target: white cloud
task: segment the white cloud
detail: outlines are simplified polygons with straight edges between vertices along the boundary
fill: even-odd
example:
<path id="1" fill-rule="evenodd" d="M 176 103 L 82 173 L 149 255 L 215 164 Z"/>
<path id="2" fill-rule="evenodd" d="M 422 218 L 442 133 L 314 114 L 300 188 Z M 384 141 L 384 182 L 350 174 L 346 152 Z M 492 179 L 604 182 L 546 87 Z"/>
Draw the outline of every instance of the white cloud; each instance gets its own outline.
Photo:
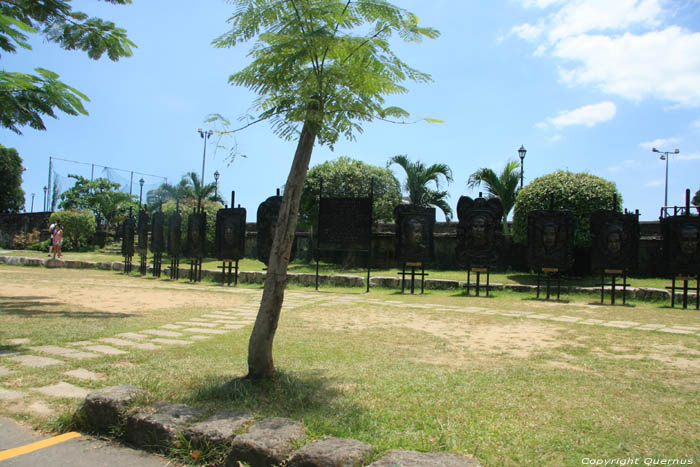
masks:
<path id="1" fill-rule="evenodd" d="M 520 0 L 525 7 L 539 8 L 554 7 L 554 11 L 535 21 L 536 27 L 528 23 L 513 27 L 510 33 L 536 43 L 534 56 L 550 56 L 560 61 L 559 72 L 561 81 L 570 86 L 592 86 L 606 93 L 635 101 L 650 98 L 667 101 L 676 106 L 689 107 L 700 107 L 700 38 L 700 34 L 677 26 L 663 24 L 664 19 L 671 16 L 662 7 L 666 0 L 572 0 L 559 2 L 550 0 Z"/>
<path id="2" fill-rule="evenodd" d="M 684 161 L 693 160 L 700 160 L 700 153 L 695 152 L 697 153 L 691 153 L 687 154 L 681 153 L 677 155 L 672 156 L 679 160 L 686 160 Z"/>
<path id="3" fill-rule="evenodd" d="M 700 119 L 697 120 L 691 123 L 691 126 L 695 128 L 699 128 L 700 130 Z"/>
<path id="4" fill-rule="evenodd" d="M 662 179 L 658 179 L 656 180 L 652 180 L 648 182 L 643 186 L 647 187 L 652 187 L 663 186 L 665 182 L 666 181 Z"/>
<path id="5" fill-rule="evenodd" d="M 544 121 L 534 125 L 539 128 L 545 128 L 549 125 L 559 128 L 575 125 L 583 125 L 591 127 L 595 125 L 612 119 L 616 113 L 616 107 L 614 103 L 607 101 L 598 104 L 588 105 L 572 110 L 559 112 L 557 116 L 548 118 L 545 123 Z"/>
<path id="6" fill-rule="evenodd" d="M 650 150 L 655 147 L 661 149 L 668 146 L 673 145 L 680 142 L 680 138 L 672 137 L 670 138 L 661 138 L 648 142 L 643 142 L 639 144 L 640 147 L 645 149 Z"/>

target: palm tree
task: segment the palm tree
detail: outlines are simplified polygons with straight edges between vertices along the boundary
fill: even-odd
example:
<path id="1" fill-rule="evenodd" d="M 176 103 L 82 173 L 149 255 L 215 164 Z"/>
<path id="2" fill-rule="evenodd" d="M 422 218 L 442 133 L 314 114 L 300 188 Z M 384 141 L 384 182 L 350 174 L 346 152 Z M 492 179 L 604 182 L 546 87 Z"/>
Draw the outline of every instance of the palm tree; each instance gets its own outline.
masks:
<path id="1" fill-rule="evenodd" d="M 174 185 L 167 183 L 162 183 L 158 189 L 160 193 L 161 198 L 167 200 L 171 199 L 178 200 L 186 198 L 194 198 L 194 194 L 189 182 L 184 176 L 180 181 L 180 182 Z"/>
<path id="2" fill-rule="evenodd" d="M 405 155 L 398 155 L 391 158 L 387 163 L 387 167 L 394 163 L 403 168 L 407 176 L 404 186 L 404 190 L 408 193 L 411 204 L 424 207 L 433 206 L 437 207 L 442 210 L 447 221 L 450 221 L 452 217 L 452 211 L 446 200 L 449 196 L 448 192 L 444 191 L 440 191 L 440 175 L 443 176 L 448 184 L 453 181 L 451 169 L 445 164 L 434 164 L 428 167 L 419 161 L 413 162 Z M 435 190 L 428 187 L 429 182 L 435 182 Z"/>
<path id="3" fill-rule="evenodd" d="M 164 183 L 158 189 L 169 198 L 177 200 L 187 198 L 200 199 L 214 201 L 222 201 L 216 192 L 216 181 L 203 186 L 197 172 L 189 172 L 182 177 L 182 179 L 175 185 Z"/>
<path id="4" fill-rule="evenodd" d="M 518 188 L 520 175 L 519 164 L 516 160 L 509 160 L 499 176 L 491 168 L 482 168 L 471 174 L 467 182 L 468 188 L 474 188 L 484 184 L 489 195 L 500 198 L 503 208 L 503 224 L 504 234 L 508 235 L 507 218 L 514 205 Z"/>

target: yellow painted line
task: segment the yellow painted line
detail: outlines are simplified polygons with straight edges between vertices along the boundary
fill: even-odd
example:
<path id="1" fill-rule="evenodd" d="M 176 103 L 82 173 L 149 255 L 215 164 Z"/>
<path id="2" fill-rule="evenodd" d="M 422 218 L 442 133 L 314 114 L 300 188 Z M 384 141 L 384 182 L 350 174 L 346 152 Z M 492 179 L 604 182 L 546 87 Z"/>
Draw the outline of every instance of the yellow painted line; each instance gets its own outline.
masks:
<path id="1" fill-rule="evenodd" d="M 81 436 L 81 434 L 76 432 L 70 432 L 61 435 L 16 448 L 9 449 L 4 451 L 0 451 L 0 461 L 1 461 L 32 452 L 37 450 L 52 446 Z"/>

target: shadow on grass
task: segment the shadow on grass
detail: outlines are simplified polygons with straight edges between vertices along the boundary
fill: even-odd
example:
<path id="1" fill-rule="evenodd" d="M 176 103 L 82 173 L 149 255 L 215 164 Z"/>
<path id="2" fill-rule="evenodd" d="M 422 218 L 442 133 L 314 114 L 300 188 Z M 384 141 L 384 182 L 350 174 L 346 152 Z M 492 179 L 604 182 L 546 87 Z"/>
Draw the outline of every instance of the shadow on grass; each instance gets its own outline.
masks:
<path id="1" fill-rule="evenodd" d="M 112 313 L 93 311 L 66 311 L 55 308 L 58 307 L 64 307 L 66 304 L 55 301 L 43 301 L 50 297 L 32 296 L 23 296 L 21 297 L 0 297 L 0 316 L 7 315 L 15 315 L 25 317 L 67 318 L 125 318 L 133 316 L 127 313 Z"/>
<path id="2" fill-rule="evenodd" d="M 316 371 L 310 371 L 294 374 L 278 371 L 274 377 L 268 380 L 253 381 L 240 377 L 232 378 L 220 375 L 210 375 L 202 379 L 200 383 L 192 388 L 192 399 L 196 402 L 219 407 L 224 406 L 228 408 L 247 409 L 264 416 L 279 416 L 300 419 L 306 416 L 345 420 L 349 418 L 360 418 L 364 410 L 342 397 L 341 383 Z"/>

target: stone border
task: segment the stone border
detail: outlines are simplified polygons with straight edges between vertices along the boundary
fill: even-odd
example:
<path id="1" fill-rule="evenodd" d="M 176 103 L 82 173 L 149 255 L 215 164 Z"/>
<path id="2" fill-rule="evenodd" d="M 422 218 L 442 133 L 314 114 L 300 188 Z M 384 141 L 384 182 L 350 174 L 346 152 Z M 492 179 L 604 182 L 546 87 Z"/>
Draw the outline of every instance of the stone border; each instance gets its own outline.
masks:
<path id="1" fill-rule="evenodd" d="M 0 264 L 31 266 L 40 266 L 51 268 L 96 269 L 122 271 L 124 267 L 123 262 L 94 262 L 71 260 L 58 260 L 16 256 L 0 256 Z M 319 283 L 326 285 L 341 287 L 365 287 L 365 278 L 360 276 L 340 274 L 336 275 L 319 275 Z M 628 298 L 643 300 L 669 300 L 671 296 L 670 291 L 664 289 L 637 287 L 627 287 Z M 466 281 L 462 281 L 439 279 L 425 279 L 425 288 L 431 290 L 457 290 L 466 288 Z M 397 277 L 374 276 L 370 278 L 370 286 L 394 289 L 401 289 L 401 280 Z M 303 273 L 287 273 L 288 283 L 310 287 L 315 285 L 315 274 Z M 258 284 L 264 283 L 266 273 L 255 271 L 239 271 L 239 282 L 243 283 Z M 536 286 L 532 285 L 491 283 L 490 287 L 495 290 L 511 290 L 517 292 L 535 292 Z M 563 286 L 564 294 L 579 293 L 600 293 L 600 287 Z M 221 272 L 216 270 L 202 269 L 202 277 L 215 281 L 221 282 Z M 189 269 L 180 267 L 180 278 L 188 277 Z M 162 270 L 163 275 L 169 275 L 169 268 L 165 266 Z M 616 291 L 616 297 L 622 297 L 622 291 L 620 287 Z M 695 294 L 689 290 L 689 300 L 695 300 Z M 676 293 L 676 302 L 682 300 L 682 293 Z M 610 287 L 606 287 L 606 301 L 608 299 Z M 150 266 L 147 271 L 152 271 Z"/>
<path id="2" fill-rule="evenodd" d="M 145 390 L 134 386 L 124 385 L 105 388 L 89 393 L 74 416 L 74 421 L 81 429 L 111 436 L 116 435 L 138 447 L 162 452 L 201 448 L 221 453 L 226 467 L 240 466 L 239 461 L 248 463 L 252 467 L 268 467 L 272 465 L 286 465 L 293 467 L 363 466 L 367 464 L 375 448 L 370 444 L 350 439 L 329 437 L 309 442 L 306 436 L 306 429 L 301 423 L 285 418 L 266 418 L 255 422 L 251 413 L 245 410 L 219 412 L 205 419 L 204 411 L 181 404 L 170 404 L 159 402 L 150 407 L 141 408 L 134 406 L 146 396 Z M 390 451 L 369 466 L 392 466 L 406 461 L 405 465 L 430 465 L 436 467 L 482 467 L 476 458 L 438 452 L 424 453 L 412 451 Z"/>

